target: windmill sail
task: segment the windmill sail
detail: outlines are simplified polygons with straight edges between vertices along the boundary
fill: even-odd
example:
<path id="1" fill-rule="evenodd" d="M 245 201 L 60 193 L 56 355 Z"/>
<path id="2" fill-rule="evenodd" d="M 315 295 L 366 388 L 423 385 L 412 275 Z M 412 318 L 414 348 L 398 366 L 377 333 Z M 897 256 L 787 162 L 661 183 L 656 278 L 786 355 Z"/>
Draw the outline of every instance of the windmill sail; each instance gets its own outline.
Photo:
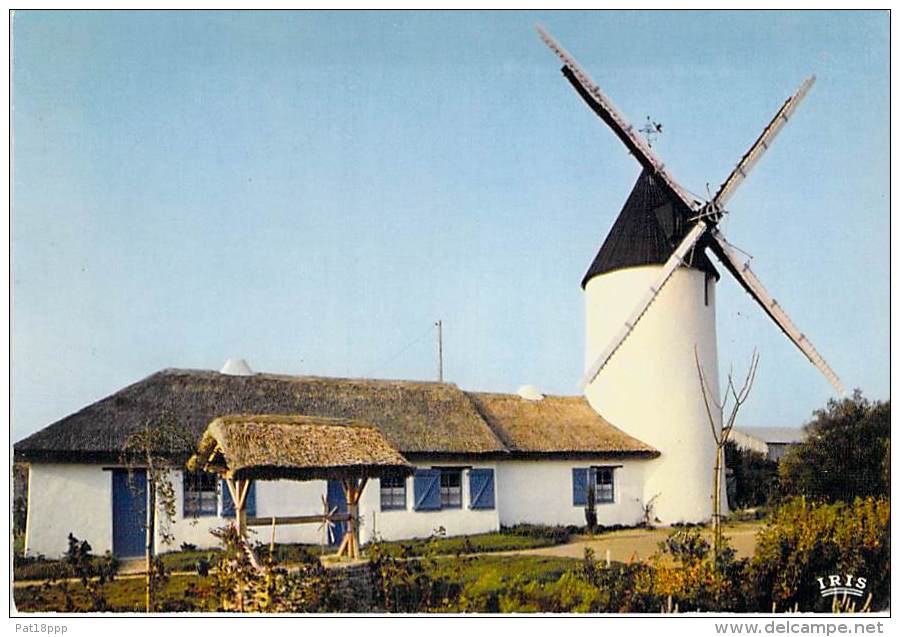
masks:
<path id="1" fill-rule="evenodd" d="M 679 266 L 683 264 L 688 253 L 697 243 L 707 230 L 707 225 L 702 221 L 698 221 L 687 234 L 663 266 L 658 277 L 631 313 L 621 329 L 587 371 L 582 379 L 581 388 L 583 389 L 592 382 L 628 337 Z"/>
<path id="2" fill-rule="evenodd" d="M 658 159 L 638 132 L 619 112 L 608 97 L 600 89 L 567 51 L 543 29 L 538 26 L 538 32 L 541 38 L 562 61 L 564 65 L 562 72 L 589 107 L 610 127 L 644 168 L 654 175 L 658 175 L 667 188 L 690 208 L 697 210 L 700 204 L 666 171 L 663 163 Z"/>
<path id="3" fill-rule="evenodd" d="M 725 240 L 715 227 L 724 206 L 785 125 L 815 81 L 815 75 L 806 79 L 795 94 L 788 98 L 719 188 L 712 200 L 707 204 L 698 201 L 671 176 L 638 133 L 568 52 L 545 31 L 538 26 L 539 36 L 563 62 L 563 74 L 590 108 L 609 126 L 649 174 L 656 176 L 667 191 L 705 219 L 697 222 L 683 239 L 664 265 L 658 277 L 616 335 L 586 372 L 581 384 L 583 388 L 592 382 L 628 337 L 688 253 L 708 232 L 711 236 L 709 246 L 726 267 L 788 337 L 821 372 L 840 393 L 844 394 L 844 388 L 836 374 L 768 293 L 749 267 Z"/>
<path id="4" fill-rule="evenodd" d="M 741 159 L 728 177 L 721 185 L 713 199 L 714 204 L 718 207 L 724 206 L 735 190 L 746 178 L 750 171 L 769 147 L 774 139 L 786 124 L 796 108 L 815 82 L 815 78 L 813 74 L 803 82 L 797 92 L 789 98 L 785 102 L 754 143 Z"/>
<path id="5" fill-rule="evenodd" d="M 743 262 L 738 252 L 731 247 L 718 230 L 713 229 L 711 233 L 714 240 L 710 247 L 723 264 L 766 312 L 786 335 L 835 388 L 842 395 L 846 390 L 838 377 L 804 334 L 800 332 L 785 312 L 768 293 L 762 284 L 752 271 L 747 263 Z"/>

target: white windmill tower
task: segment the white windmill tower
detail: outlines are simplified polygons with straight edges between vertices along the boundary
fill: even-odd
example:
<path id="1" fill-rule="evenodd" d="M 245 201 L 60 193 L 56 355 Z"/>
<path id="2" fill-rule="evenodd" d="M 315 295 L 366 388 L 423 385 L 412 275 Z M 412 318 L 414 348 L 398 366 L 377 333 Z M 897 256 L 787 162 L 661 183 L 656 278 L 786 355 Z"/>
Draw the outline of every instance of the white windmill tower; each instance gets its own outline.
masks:
<path id="1" fill-rule="evenodd" d="M 654 498 L 654 514 L 664 523 L 708 520 L 712 512 L 712 484 L 716 449 L 696 369 L 695 351 L 717 401 L 718 383 L 714 282 L 719 276 L 704 252 L 707 247 L 800 350 L 842 394 L 844 390 L 837 376 L 769 294 L 716 226 L 726 211 L 724 206 L 792 114 L 815 80 L 810 76 L 784 104 L 709 202 L 699 201 L 674 180 L 635 129 L 621 115 L 580 66 L 549 34 L 539 28 L 540 36 L 565 64 L 561 71 L 585 102 L 615 133 L 644 168 L 635 187 L 583 281 L 586 306 L 586 372 L 581 384 L 592 407 L 615 425 L 658 449 L 662 455 L 647 467 L 644 479 L 644 502 Z"/>

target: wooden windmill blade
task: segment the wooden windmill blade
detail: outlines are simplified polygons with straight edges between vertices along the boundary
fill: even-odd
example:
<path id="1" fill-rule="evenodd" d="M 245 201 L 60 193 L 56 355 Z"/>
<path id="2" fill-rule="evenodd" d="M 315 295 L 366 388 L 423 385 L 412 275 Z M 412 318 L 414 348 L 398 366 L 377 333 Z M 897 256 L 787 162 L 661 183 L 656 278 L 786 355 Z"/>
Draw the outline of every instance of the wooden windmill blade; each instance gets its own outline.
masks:
<path id="1" fill-rule="evenodd" d="M 663 162 L 659 160 L 635 128 L 630 124 L 598 86 L 568 52 L 539 25 L 537 29 L 541 38 L 560 59 L 564 65 L 562 72 L 585 102 L 613 131 L 648 172 L 659 177 L 665 186 L 676 198 L 681 200 L 690 210 L 698 210 L 701 204 L 665 170 Z"/>
<path id="2" fill-rule="evenodd" d="M 713 240 L 710 247 L 723 264 L 766 312 L 785 334 L 801 351 L 814 366 L 818 369 L 840 394 L 845 394 L 845 388 L 838 377 L 804 334 L 798 329 L 785 312 L 771 296 L 738 252 L 726 241 L 721 233 L 714 229 L 711 233 Z"/>
<path id="3" fill-rule="evenodd" d="M 658 277 L 650 287 L 631 313 L 621 329 L 597 358 L 582 378 L 581 385 L 582 390 L 591 383 L 602 370 L 631 333 L 679 266 L 683 265 L 688 254 L 709 229 L 704 221 L 697 221 L 663 266 Z"/>
<path id="4" fill-rule="evenodd" d="M 712 201 L 716 208 L 720 208 L 725 205 L 736 189 L 746 178 L 753 167 L 767 150 L 777 135 L 788 122 L 794 111 L 810 89 L 815 81 L 815 76 L 811 75 L 801 85 L 795 94 L 787 99 L 747 152 L 743 156 L 726 180 L 721 184 Z"/>

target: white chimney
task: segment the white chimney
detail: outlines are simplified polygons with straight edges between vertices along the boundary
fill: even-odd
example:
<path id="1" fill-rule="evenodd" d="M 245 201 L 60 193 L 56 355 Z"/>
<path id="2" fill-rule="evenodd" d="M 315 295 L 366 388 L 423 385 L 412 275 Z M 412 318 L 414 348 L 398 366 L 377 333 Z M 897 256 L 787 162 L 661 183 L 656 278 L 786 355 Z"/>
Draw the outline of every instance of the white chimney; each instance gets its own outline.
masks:
<path id="1" fill-rule="evenodd" d="M 536 401 L 542 400 L 545 396 L 533 385 L 523 385 L 518 389 L 517 394 L 525 400 Z"/>
<path id="2" fill-rule="evenodd" d="M 254 373 L 244 359 L 236 358 L 228 358 L 220 371 L 220 374 L 236 376 L 250 376 Z"/>

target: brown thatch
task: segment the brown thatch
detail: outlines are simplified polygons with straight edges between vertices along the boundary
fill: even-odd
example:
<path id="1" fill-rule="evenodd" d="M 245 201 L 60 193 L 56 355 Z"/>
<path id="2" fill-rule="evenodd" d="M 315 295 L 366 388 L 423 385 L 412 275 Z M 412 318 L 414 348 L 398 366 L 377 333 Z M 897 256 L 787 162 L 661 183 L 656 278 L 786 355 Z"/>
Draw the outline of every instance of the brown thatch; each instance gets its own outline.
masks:
<path id="1" fill-rule="evenodd" d="M 156 373 L 53 424 L 15 444 L 15 459 L 31 461 L 90 462 L 115 462 L 129 435 L 154 423 L 175 423 L 194 442 L 187 448 L 163 450 L 187 459 L 209 423 L 217 417 L 227 414 L 276 413 L 351 419 L 370 423 L 378 428 L 391 445 L 405 454 L 437 454 L 477 455 L 506 454 L 506 449 L 477 411 L 469 398 L 456 385 L 445 383 L 380 380 L 366 380 L 259 374 L 248 376 L 230 376 L 211 371 L 169 369 Z"/>
<path id="2" fill-rule="evenodd" d="M 188 468 L 213 470 L 235 479 L 272 480 L 277 479 L 308 480 L 312 479 L 381 477 L 389 475 L 410 475 L 415 470 L 397 450 L 392 447 L 377 428 L 358 421 L 304 416 L 268 415 L 231 415 L 215 419 L 204 432 L 196 454 L 188 461 Z"/>
<path id="3" fill-rule="evenodd" d="M 515 455 L 623 455 L 656 456 L 658 451 L 616 428 L 596 413 L 583 397 L 546 396 L 541 400 L 526 400 L 516 395 L 489 393 L 468 393 L 481 413 L 509 450 Z"/>
<path id="4" fill-rule="evenodd" d="M 169 369 L 158 372 L 51 425 L 15 444 L 15 460 L 53 462 L 117 462 L 128 436 L 153 424 L 175 424 L 190 442 L 179 448 L 157 450 L 186 461 L 211 421 L 226 414 L 281 413 L 323 418 L 338 418 L 369 423 L 378 429 L 390 445 L 409 458 L 437 456 L 446 458 L 496 457 L 559 454 L 654 455 L 658 452 L 622 432 L 597 415 L 582 397 L 548 397 L 535 403 L 513 395 L 464 392 L 450 383 L 328 378 L 263 374 L 231 376 L 211 371 Z"/>

